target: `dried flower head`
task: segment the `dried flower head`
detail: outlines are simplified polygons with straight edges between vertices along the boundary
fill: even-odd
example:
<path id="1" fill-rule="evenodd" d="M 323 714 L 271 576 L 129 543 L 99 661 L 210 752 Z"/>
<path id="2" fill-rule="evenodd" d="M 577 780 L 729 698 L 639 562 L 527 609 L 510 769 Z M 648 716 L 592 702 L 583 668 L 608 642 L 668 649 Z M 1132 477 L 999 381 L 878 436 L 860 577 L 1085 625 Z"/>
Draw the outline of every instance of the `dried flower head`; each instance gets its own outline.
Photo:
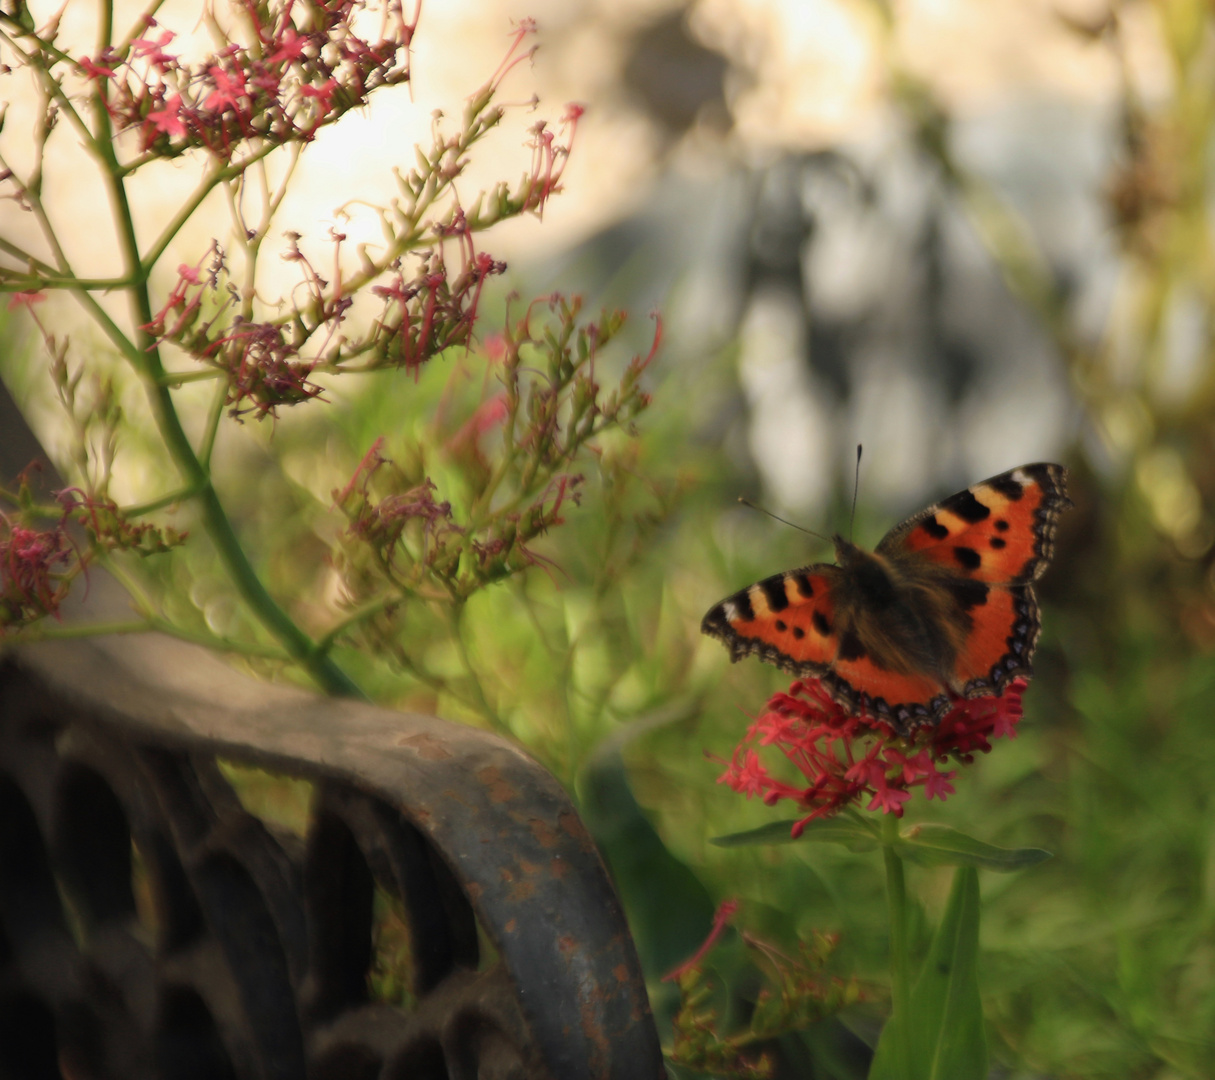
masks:
<path id="1" fill-rule="evenodd" d="M 6 628 L 16 628 L 36 621 L 47 615 L 58 616 L 59 607 L 67 593 L 70 577 L 65 571 L 76 556 L 62 522 L 49 529 L 38 530 L 11 523 L 5 515 L 0 514 L 0 637 Z"/>

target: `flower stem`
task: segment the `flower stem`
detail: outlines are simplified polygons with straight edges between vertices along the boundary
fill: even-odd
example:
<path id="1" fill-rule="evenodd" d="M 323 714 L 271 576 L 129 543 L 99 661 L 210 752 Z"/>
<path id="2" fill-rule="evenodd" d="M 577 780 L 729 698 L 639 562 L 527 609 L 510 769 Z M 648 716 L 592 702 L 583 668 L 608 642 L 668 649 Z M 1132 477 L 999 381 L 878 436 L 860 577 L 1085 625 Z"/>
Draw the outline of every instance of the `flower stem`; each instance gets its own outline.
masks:
<path id="1" fill-rule="evenodd" d="M 900 1063 L 899 1075 L 906 1077 L 911 1058 L 909 1017 L 910 985 L 905 882 L 903 864 L 895 849 L 899 836 L 899 818 L 893 814 L 884 814 L 882 821 L 882 837 L 885 862 L 890 931 L 892 1004 L 892 1022 L 896 1024 L 897 1058 Z"/>
<path id="2" fill-rule="evenodd" d="M 153 322 L 147 280 L 152 264 L 141 260 L 126 189 L 111 142 L 109 118 L 100 99 L 95 97 L 95 112 L 99 135 L 93 147 L 108 185 L 126 271 L 133 281 L 128 289 L 136 330 L 135 342 L 127 338 L 86 290 L 73 290 L 135 367 L 144 382 L 160 434 L 187 488 L 194 491 L 205 528 L 239 595 L 264 627 L 325 692 L 335 696 L 367 697 L 349 675 L 329 656 L 318 652 L 313 642 L 272 597 L 251 564 L 213 486 L 208 466 L 199 460 L 181 424 L 170 393 L 156 342 L 141 328 Z"/>

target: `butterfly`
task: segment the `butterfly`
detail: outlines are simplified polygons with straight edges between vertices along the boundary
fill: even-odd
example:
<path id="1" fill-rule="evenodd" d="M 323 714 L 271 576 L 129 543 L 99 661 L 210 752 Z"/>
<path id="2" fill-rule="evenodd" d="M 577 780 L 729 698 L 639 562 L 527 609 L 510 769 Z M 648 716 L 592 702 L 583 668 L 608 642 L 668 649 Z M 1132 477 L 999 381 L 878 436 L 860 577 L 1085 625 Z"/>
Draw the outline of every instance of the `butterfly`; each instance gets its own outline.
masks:
<path id="1" fill-rule="evenodd" d="M 999 695 L 1014 678 L 1028 676 L 1041 625 L 1032 583 L 1044 573 L 1053 555 L 1058 515 L 1072 505 L 1066 494 L 1066 470 L 1058 464 L 1026 464 L 972 486 L 912 516 L 889 531 L 871 553 L 836 535 L 833 540 L 838 565 L 815 564 L 771 576 L 715 604 L 703 619 L 701 631 L 725 642 L 734 662 L 753 653 L 800 678 L 816 678 L 835 701 L 855 715 L 872 715 L 903 731 L 939 720 L 953 699 Z"/>

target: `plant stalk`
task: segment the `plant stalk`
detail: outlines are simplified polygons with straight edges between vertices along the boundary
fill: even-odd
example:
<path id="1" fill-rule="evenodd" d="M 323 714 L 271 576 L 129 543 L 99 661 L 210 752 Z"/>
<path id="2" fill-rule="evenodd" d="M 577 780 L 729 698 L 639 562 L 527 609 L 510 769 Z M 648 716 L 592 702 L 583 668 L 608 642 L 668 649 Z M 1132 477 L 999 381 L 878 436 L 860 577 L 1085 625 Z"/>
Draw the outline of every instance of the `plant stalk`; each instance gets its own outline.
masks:
<path id="1" fill-rule="evenodd" d="M 904 867 L 895 849 L 899 836 L 899 818 L 893 814 L 884 814 L 882 821 L 882 839 L 885 864 L 890 933 L 892 1005 L 891 1023 L 895 1024 L 897 1055 L 900 1076 L 905 1080 L 910 1080 L 907 1072 L 911 1057 L 909 1017 L 910 995 L 910 972 Z"/>

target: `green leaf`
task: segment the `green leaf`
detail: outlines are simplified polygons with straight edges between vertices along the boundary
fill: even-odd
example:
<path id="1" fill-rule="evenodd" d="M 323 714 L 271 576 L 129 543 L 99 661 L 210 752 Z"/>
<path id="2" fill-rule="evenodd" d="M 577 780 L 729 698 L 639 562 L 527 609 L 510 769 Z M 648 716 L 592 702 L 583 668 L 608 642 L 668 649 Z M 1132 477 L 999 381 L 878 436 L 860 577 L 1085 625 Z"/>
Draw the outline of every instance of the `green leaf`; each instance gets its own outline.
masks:
<path id="1" fill-rule="evenodd" d="M 902 832 L 896 848 L 898 856 L 923 866 L 938 866 L 943 865 L 968 866 L 1003 872 L 1009 872 L 1035 865 L 1051 857 L 1051 853 L 1043 849 L 1033 848 L 1007 849 L 986 843 L 946 825 L 925 823 L 912 826 Z"/>
<path id="2" fill-rule="evenodd" d="M 977 973 L 979 914 L 979 894 L 977 870 L 972 866 L 962 866 L 956 872 L 946 909 L 911 995 L 910 1016 L 892 1017 L 883 1030 L 869 1075 L 869 1080 L 986 1080 L 988 1069 L 987 1051 Z M 910 1061 L 899 1062 L 899 1025 L 906 1023 L 910 1029 Z"/>
<path id="3" fill-rule="evenodd" d="M 605 858 L 629 919 L 646 976 L 656 979 L 694 953 L 712 929 L 715 907 L 712 897 L 693 869 L 677 858 L 665 845 L 633 795 L 622 751 L 626 743 L 663 724 L 676 722 L 687 713 L 675 708 L 623 726 L 596 747 L 580 776 L 581 815 Z"/>
<path id="4" fill-rule="evenodd" d="M 755 829 L 715 838 L 710 841 L 717 846 L 728 847 L 813 841 L 843 844 L 853 851 L 867 851 L 877 847 L 878 841 L 871 832 L 859 824 L 836 818 L 831 820 L 811 822 L 797 839 L 791 836 L 791 830 L 796 820 L 785 820 L 770 823 Z"/>

